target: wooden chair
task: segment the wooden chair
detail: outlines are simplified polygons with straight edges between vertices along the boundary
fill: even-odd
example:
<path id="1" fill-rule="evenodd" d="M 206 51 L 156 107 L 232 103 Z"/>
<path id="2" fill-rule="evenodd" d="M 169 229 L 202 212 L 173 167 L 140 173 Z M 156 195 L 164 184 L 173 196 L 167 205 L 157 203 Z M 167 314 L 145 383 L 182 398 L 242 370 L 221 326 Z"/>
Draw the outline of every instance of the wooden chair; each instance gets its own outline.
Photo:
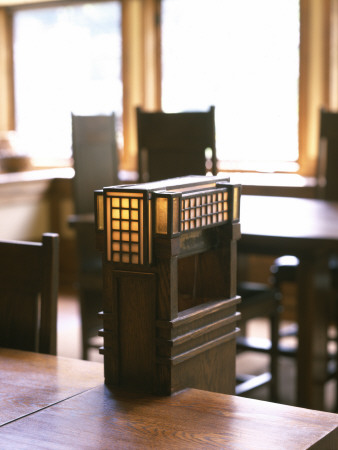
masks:
<path id="1" fill-rule="evenodd" d="M 212 105 L 207 112 L 194 112 L 166 113 L 161 111 L 151 112 L 145 112 L 140 107 L 136 108 L 137 118 L 138 158 L 139 181 L 144 182 L 191 175 L 204 175 L 209 172 L 216 176 L 217 172 L 215 134 L 215 109 Z"/>
<path id="2" fill-rule="evenodd" d="M 215 144 L 214 106 L 206 112 L 191 112 L 170 114 L 162 112 L 145 112 L 137 107 L 139 166 L 140 180 L 143 182 L 194 174 L 204 174 L 209 170 L 215 175 L 217 171 Z M 277 399 L 277 359 L 276 355 L 279 305 L 274 289 L 262 285 L 246 283 L 239 285 L 238 293 L 243 297 L 238 309 L 242 314 L 241 324 L 254 317 L 269 317 L 271 325 L 271 340 L 263 345 L 258 345 L 242 337 L 237 341 L 239 351 L 249 350 L 270 353 L 271 361 L 269 372 L 253 378 L 243 374 L 237 374 L 238 384 L 236 389 L 237 395 L 243 395 L 260 386 L 269 383 L 271 399 Z M 207 147 L 209 150 L 209 159 L 205 157 Z"/>
<path id="3" fill-rule="evenodd" d="M 319 150 L 317 176 L 318 184 L 317 197 L 323 199 L 337 201 L 338 199 L 338 179 L 337 175 L 338 163 L 338 112 L 332 112 L 321 108 L 320 115 L 320 129 Z"/>
<path id="4" fill-rule="evenodd" d="M 317 198 L 322 199 L 336 201 L 338 200 L 338 179 L 337 175 L 338 165 L 338 112 L 332 112 L 321 108 L 320 113 L 319 147 L 317 169 Z M 282 291 L 283 283 L 295 283 L 297 276 L 297 268 L 299 264 L 298 258 L 292 255 L 282 255 L 274 260 L 271 270 L 272 277 L 276 289 Z M 332 287 L 335 293 L 335 305 L 332 306 L 337 310 L 338 306 L 338 256 L 333 254 L 328 264 L 331 275 Z M 297 322 L 280 331 L 280 337 L 292 336 L 297 336 L 298 331 Z M 290 348 L 279 345 L 279 353 L 288 356 L 295 357 L 297 352 L 297 348 Z M 338 385 L 338 351 L 335 356 L 337 360 L 336 368 L 337 384 Z M 336 311 L 335 320 L 338 331 L 338 317 Z M 332 320 L 332 308 L 329 308 L 328 313 Z M 338 408 L 338 387 L 337 388 L 337 410 Z M 328 373 L 328 378 L 332 377 L 332 373 Z"/>
<path id="5" fill-rule="evenodd" d="M 42 243 L 17 241 L 0 241 L 0 346 L 5 347 L 56 355 L 57 300 L 58 294 L 59 255 L 59 234 L 45 233 L 42 237 Z"/>
<path id="6" fill-rule="evenodd" d="M 82 341 L 82 359 L 88 359 L 88 349 L 98 346 L 93 338 L 97 336 L 101 324 L 96 314 L 102 309 L 102 265 L 101 256 L 96 248 L 94 222 L 94 190 L 107 186 L 118 184 L 118 163 L 115 127 L 115 115 L 83 116 L 72 115 L 72 143 L 75 175 L 73 181 L 73 189 L 75 214 L 68 219 L 76 233 L 77 251 L 79 265 L 78 284 L 81 313 Z"/>

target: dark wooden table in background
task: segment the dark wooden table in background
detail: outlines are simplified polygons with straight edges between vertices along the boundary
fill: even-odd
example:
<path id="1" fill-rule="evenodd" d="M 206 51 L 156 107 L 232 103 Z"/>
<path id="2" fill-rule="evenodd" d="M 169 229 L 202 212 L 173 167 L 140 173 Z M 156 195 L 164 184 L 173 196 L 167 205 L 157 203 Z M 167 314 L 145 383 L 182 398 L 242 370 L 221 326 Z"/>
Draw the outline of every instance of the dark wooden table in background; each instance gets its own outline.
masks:
<path id="1" fill-rule="evenodd" d="M 338 448 L 338 415 L 193 389 L 188 389 L 171 396 L 162 397 L 127 391 L 106 386 L 102 382 L 102 364 L 84 361 L 10 350 L 0 350 L 1 399 L 0 414 L 3 419 L 0 428 L 0 449 L 40 449 L 147 448 L 166 449 L 170 448 L 195 449 L 216 448 L 239 449 L 302 449 L 307 448 L 331 450 Z"/>
<path id="2" fill-rule="evenodd" d="M 298 275 L 298 302 L 299 346 L 297 368 L 297 405 L 315 409 L 323 409 L 323 390 L 327 372 L 326 364 L 327 334 L 328 318 L 325 307 L 329 289 L 328 259 L 330 254 L 338 252 L 338 202 L 330 202 L 322 200 L 295 198 L 242 195 L 241 200 L 241 225 L 242 237 L 238 244 L 239 252 L 246 253 L 272 255 L 276 256 L 288 254 L 295 255 L 300 259 Z"/>

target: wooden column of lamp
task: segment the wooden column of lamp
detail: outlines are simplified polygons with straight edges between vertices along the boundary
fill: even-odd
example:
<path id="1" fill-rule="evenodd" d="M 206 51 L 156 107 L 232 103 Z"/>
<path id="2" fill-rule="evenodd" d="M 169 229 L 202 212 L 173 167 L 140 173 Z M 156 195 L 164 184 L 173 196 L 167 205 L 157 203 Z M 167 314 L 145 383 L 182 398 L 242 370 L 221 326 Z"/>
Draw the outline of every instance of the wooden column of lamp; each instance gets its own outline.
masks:
<path id="1" fill-rule="evenodd" d="M 240 236 L 239 212 L 240 186 L 231 184 L 228 178 L 201 176 L 191 176 L 143 184 L 106 187 L 95 192 L 97 244 L 103 255 L 103 277 L 104 293 L 102 317 L 103 327 L 99 334 L 104 337 L 104 346 L 100 351 L 104 356 L 105 384 L 123 386 L 155 394 L 168 395 L 188 387 L 233 394 L 235 389 L 235 362 L 238 313 L 235 308 L 240 299 L 236 294 L 237 241 Z"/>

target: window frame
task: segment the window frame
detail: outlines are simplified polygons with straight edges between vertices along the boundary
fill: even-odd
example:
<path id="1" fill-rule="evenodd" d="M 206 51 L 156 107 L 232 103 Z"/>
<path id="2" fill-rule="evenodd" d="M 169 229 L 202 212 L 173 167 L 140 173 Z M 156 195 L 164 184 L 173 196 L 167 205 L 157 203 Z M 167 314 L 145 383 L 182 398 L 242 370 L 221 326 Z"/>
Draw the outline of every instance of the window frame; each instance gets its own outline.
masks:
<path id="1" fill-rule="evenodd" d="M 300 67 L 299 92 L 299 174 L 306 176 L 315 176 L 316 172 L 318 152 L 319 128 L 319 112 L 321 107 L 329 108 L 333 107 L 330 100 L 330 90 L 329 81 L 331 70 L 331 47 L 330 36 L 332 32 L 332 24 L 330 21 L 330 14 L 333 3 L 337 0 L 325 0 L 318 2 L 315 0 L 300 0 Z"/>

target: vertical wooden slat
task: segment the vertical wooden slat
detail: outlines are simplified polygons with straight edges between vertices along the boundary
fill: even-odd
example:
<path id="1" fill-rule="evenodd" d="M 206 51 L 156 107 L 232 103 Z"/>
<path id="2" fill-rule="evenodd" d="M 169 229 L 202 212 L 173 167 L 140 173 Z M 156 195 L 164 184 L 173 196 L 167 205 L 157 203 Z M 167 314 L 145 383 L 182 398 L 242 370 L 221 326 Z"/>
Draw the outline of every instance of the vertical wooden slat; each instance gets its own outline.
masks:
<path id="1" fill-rule="evenodd" d="M 11 16 L 6 8 L 0 8 L 0 130 L 10 130 L 14 129 L 14 103 L 13 80 L 12 40 L 11 21 Z"/>

